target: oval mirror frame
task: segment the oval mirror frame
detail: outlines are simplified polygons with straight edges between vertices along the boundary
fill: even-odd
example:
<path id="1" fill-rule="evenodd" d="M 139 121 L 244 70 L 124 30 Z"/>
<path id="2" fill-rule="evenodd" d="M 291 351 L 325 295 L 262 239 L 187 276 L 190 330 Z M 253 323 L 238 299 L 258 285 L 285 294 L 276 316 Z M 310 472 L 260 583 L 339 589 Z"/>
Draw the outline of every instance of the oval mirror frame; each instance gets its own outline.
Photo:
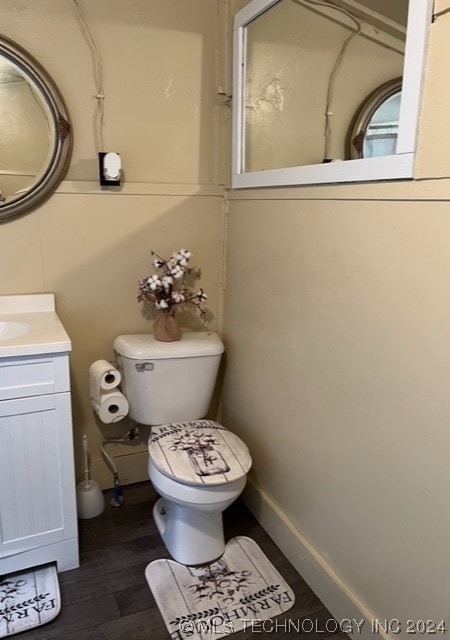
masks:
<path id="1" fill-rule="evenodd" d="M 402 90 L 403 77 L 398 77 L 383 84 L 373 91 L 363 102 L 357 111 L 348 134 L 348 151 L 350 159 L 360 159 L 364 157 L 363 153 L 364 139 L 369 124 L 374 114 L 381 105 L 388 99 L 397 93 Z"/>
<path id="2" fill-rule="evenodd" d="M 67 108 L 60 92 L 50 75 L 35 58 L 19 45 L 5 36 L 0 35 L 0 56 L 17 67 L 39 93 L 51 116 L 51 120 L 49 124 L 53 129 L 52 133 L 53 147 L 48 164 L 31 187 L 10 201 L 6 200 L 0 204 L 0 223 L 29 212 L 33 210 L 45 201 L 55 190 L 64 177 L 70 162 L 73 144 L 72 128 L 69 114 Z"/>

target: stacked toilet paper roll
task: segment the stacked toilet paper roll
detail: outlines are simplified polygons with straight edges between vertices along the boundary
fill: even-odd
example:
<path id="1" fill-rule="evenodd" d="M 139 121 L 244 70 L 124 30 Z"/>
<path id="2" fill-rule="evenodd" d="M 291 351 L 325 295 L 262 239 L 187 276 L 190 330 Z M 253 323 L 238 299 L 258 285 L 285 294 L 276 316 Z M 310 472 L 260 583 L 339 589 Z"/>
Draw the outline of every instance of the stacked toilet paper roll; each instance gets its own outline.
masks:
<path id="1" fill-rule="evenodd" d="M 119 388 L 121 380 L 121 374 L 111 363 L 105 360 L 98 360 L 91 364 L 89 372 L 90 376 L 90 392 L 91 404 L 95 412 L 103 423 L 108 424 L 114 423 L 120 421 L 128 414 L 129 408 L 128 401 Z"/>

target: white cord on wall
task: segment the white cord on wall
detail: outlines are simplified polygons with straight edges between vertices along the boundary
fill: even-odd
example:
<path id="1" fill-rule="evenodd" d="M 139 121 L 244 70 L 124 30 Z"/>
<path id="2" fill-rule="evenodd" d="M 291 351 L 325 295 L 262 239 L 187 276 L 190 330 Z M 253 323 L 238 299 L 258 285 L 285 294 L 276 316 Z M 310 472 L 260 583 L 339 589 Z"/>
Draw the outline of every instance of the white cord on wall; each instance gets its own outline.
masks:
<path id="1" fill-rule="evenodd" d="M 104 150 L 103 137 L 104 113 L 104 89 L 102 63 L 100 52 L 98 47 L 93 37 L 83 11 L 78 0 L 73 0 L 78 12 L 83 28 L 84 33 L 89 44 L 94 65 L 94 70 L 95 76 L 97 108 L 96 113 L 96 122 L 95 122 L 97 153 Z"/>
<path id="2" fill-rule="evenodd" d="M 325 126 L 324 135 L 325 139 L 324 150 L 324 160 L 331 160 L 331 144 L 332 134 L 331 119 L 333 115 L 333 106 L 335 83 L 338 72 L 343 60 L 347 48 L 353 39 L 360 34 L 362 28 L 360 23 L 351 13 L 344 9 L 325 0 L 292 0 L 297 4 L 301 5 L 303 3 L 330 8 L 340 12 L 348 17 L 354 23 L 355 28 L 345 40 L 342 45 L 330 75 L 328 83 L 327 94 L 325 109 Z"/>

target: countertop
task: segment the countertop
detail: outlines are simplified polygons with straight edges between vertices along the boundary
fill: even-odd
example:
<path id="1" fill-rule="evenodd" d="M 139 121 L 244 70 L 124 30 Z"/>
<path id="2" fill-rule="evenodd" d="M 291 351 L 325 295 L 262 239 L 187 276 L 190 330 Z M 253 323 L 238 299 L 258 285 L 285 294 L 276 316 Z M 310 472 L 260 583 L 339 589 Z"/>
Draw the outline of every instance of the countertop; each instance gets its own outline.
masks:
<path id="1" fill-rule="evenodd" d="M 55 311 L 54 294 L 31 294 L 29 295 L 20 295 L 0 296 L 0 358 L 9 357 L 65 352 L 71 351 L 71 341 Z M 1 335 L 7 335 L 8 329 L 24 331 L 20 334 L 6 339 Z"/>

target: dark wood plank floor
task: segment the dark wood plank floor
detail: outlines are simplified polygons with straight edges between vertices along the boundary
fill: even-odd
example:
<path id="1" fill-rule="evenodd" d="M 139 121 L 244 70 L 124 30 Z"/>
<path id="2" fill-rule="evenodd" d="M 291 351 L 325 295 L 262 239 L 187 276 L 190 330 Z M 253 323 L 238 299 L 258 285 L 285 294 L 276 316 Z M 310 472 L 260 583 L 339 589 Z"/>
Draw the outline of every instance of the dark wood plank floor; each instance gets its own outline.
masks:
<path id="1" fill-rule="evenodd" d="M 110 506 L 111 491 L 105 492 L 108 507 L 98 518 L 80 521 L 81 566 L 77 569 L 60 574 L 62 613 L 51 623 L 16 636 L 28 640 L 166 640 L 170 637 L 144 577 L 144 571 L 148 563 L 158 558 L 169 557 L 153 522 L 151 511 L 157 497 L 149 482 L 123 487 L 125 504 L 118 508 Z M 292 620 L 295 625 L 286 634 L 282 627 L 249 628 L 230 636 L 236 640 L 280 636 L 324 640 L 332 634 L 326 632 L 331 615 L 252 516 L 240 500 L 225 512 L 225 534 L 227 540 L 237 535 L 246 535 L 256 541 L 267 556 L 295 592 L 296 600 L 294 607 L 285 614 L 276 618 L 277 622 Z M 339 633 L 333 635 L 333 640 L 348 640 L 347 636 Z M 305 632 L 299 634 L 295 629 L 304 626 Z M 314 623 L 314 631 L 309 632 L 310 625 Z M 306 623 L 297 622 L 304 619 Z"/>

